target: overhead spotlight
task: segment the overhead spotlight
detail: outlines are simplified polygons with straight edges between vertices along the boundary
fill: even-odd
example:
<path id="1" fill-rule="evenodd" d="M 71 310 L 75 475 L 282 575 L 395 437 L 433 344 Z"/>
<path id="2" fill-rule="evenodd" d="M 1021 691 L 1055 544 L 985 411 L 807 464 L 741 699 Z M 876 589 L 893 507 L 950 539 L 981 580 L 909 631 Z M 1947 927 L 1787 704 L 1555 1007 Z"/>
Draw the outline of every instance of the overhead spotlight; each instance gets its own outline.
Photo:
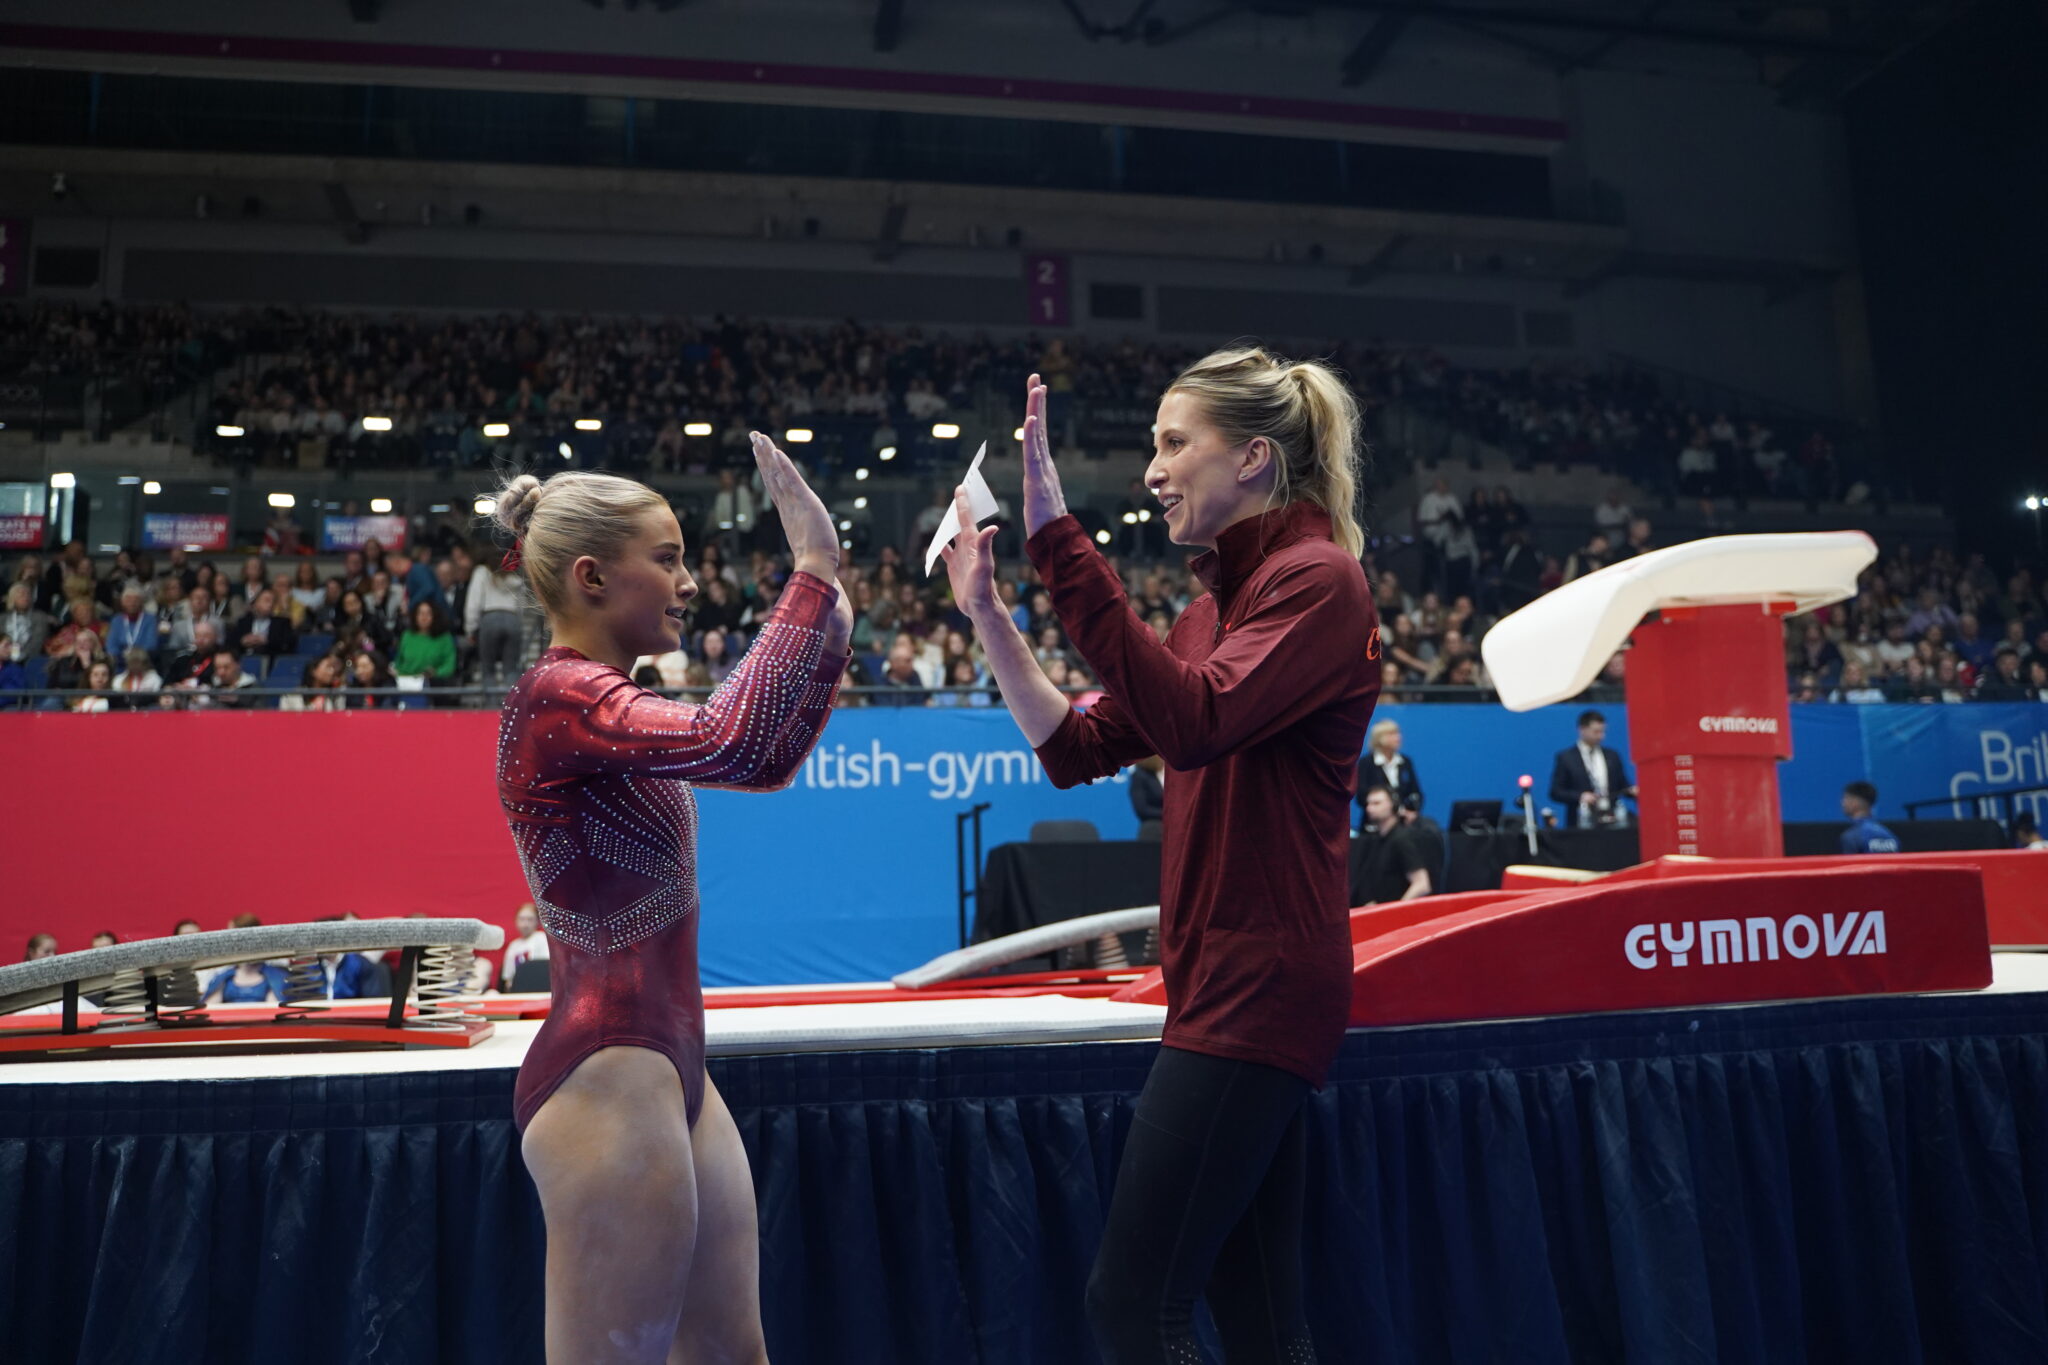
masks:
<path id="1" fill-rule="evenodd" d="M 1112 538 L 1110 532 L 1105 529 L 1096 532 L 1095 538 L 1098 543 L 1105 544 L 1109 544 Z"/>
<path id="2" fill-rule="evenodd" d="M 886 462 L 895 459 L 897 452 L 897 447 L 893 445 L 883 446 L 877 453 L 879 460 Z"/>
<path id="3" fill-rule="evenodd" d="M 1131 511 L 1127 511 L 1122 514 L 1122 520 L 1125 525 L 1133 525 L 1137 524 L 1138 518 L 1137 513 Z"/>
<path id="4" fill-rule="evenodd" d="M 960 428 L 956 423 L 934 423 L 932 430 L 932 435 L 935 439 L 944 440 L 957 438 L 960 434 Z"/>
<path id="5" fill-rule="evenodd" d="M 216 436 L 224 438 L 238 438 L 245 435 L 245 429 L 238 425 L 226 424 L 221 424 L 216 426 Z"/>
<path id="6" fill-rule="evenodd" d="M 860 496 L 855 499 L 853 505 L 856 510 L 865 510 L 868 506 L 868 500 L 866 496 Z"/>
<path id="7" fill-rule="evenodd" d="M 2043 499 L 2037 496 L 2030 496 L 2025 499 L 2024 506 L 2026 510 L 2033 511 L 2038 511 L 2044 506 Z"/>
<path id="8" fill-rule="evenodd" d="M 154 480 L 145 482 L 142 486 L 142 491 L 144 495 L 149 496 L 160 494 L 163 488 L 160 483 Z"/>
<path id="9" fill-rule="evenodd" d="M 843 548 L 850 550 L 854 548 L 853 541 L 849 539 L 846 539 L 841 542 Z"/>
<path id="10" fill-rule="evenodd" d="M 273 508 L 286 509 L 294 507 L 296 503 L 295 495 L 288 492 L 273 492 L 268 495 L 267 500 L 269 506 Z"/>
<path id="11" fill-rule="evenodd" d="M 477 516 L 488 516 L 494 514 L 496 507 L 496 499 L 489 496 L 478 496 L 473 503 L 473 509 Z"/>
<path id="12" fill-rule="evenodd" d="M 571 446 L 566 442 L 560 442 L 558 445 L 558 453 L 565 462 L 573 459 L 574 452 Z"/>
<path id="13" fill-rule="evenodd" d="M 141 480 L 139 476 L 121 476 L 117 478 L 117 485 L 122 486 L 132 486 L 140 484 Z"/>
<path id="14" fill-rule="evenodd" d="M 1152 514 L 1150 509 L 1140 509 L 1136 514 L 1138 522 L 1145 523 L 1150 521 Z"/>
<path id="15" fill-rule="evenodd" d="M 839 523 L 839 528 L 843 531 L 852 529 L 854 523 L 849 519 L 842 519 Z"/>
<path id="16" fill-rule="evenodd" d="M 1013 432 L 1013 440 L 1020 442 L 1024 441 L 1025 432 L 1023 427 L 1019 426 Z"/>
<path id="17" fill-rule="evenodd" d="M 864 466 L 856 469 L 854 478 L 858 481 L 866 481 L 870 476 L 870 470 Z"/>
<path id="18" fill-rule="evenodd" d="M 392 499 L 386 498 L 372 498 L 369 505 L 372 513 L 381 515 L 390 514 L 393 509 Z"/>
<path id="19" fill-rule="evenodd" d="M 507 437 L 510 432 L 509 424 L 501 422 L 485 423 L 481 429 L 484 437 L 494 439 Z"/>
<path id="20" fill-rule="evenodd" d="M 378 432 L 389 432 L 393 425 L 391 418 L 384 416 L 366 416 L 361 419 L 361 426 L 365 431 Z"/>
<path id="21" fill-rule="evenodd" d="M 814 438 L 814 433 L 811 429 L 803 428 L 790 428 L 785 431 L 785 438 L 788 443 L 797 444 L 810 443 Z"/>
<path id="22" fill-rule="evenodd" d="M 581 418 L 574 421 L 574 428 L 579 431 L 590 432 L 600 432 L 603 428 L 603 423 L 601 419 L 593 418 Z"/>
<path id="23" fill-rule="evenodd" d="M 75 473 L 67 472 L 58 472 L 52 474 L 49 479 L 49 486 L 54 489 L 73 489 L 76 485 Z"/>
<path id="24" fill-rule="evenodd" d="M 684 435 L 690 437 L 707 437 L 713 434 L 713 425 L 707 422 L 693 422 L 684 424 L 683 431 Z"/>

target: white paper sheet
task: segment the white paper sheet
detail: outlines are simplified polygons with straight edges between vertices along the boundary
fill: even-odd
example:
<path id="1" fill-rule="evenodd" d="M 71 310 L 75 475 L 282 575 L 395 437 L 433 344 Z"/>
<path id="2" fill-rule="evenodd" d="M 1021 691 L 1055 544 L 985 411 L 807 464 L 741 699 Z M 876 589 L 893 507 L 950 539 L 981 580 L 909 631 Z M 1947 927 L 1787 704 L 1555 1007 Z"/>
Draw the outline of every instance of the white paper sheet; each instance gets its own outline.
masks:
<path id="1" fill-rule="evenodd" d="M 976 525 L 998 512 L 998 502 L 979 471 L 987 450 L 987 442 L 983 441 L 961 483 L 967 488 L 970 508 Z M 956 503 L 949 502 L 947 511 L 928 548 L 925 565 L 927 576 L 931 575 L 943 549 L 961 530 Z"/>

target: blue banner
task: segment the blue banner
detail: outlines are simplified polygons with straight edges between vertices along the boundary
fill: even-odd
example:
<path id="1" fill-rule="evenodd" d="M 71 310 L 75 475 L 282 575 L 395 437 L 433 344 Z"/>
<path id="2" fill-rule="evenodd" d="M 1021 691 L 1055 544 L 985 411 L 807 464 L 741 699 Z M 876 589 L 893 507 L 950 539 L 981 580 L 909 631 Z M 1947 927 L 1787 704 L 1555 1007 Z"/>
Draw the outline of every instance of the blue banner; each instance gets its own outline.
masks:
<path id="1" fill-rule="evenodd" d="M 1137 824 L 1123 776 L 1064 792 L 1054 789 L 1005 709 L 850 709 L 835 713 L 818 747 L 789 790 L 768 796 L 702 791 L 699 863 L 703 894 L 702 961 L 705 982 L 713 985 L 882 980 L 957 945 L 956 815 L 984 801 L 984 846 L 1026 839 L 1036 820 L 1087 819 L 1108 839 L 1133 838 Z M 1904 818 L 1903 801 L 2048 783 L 2048 704 L 1792 707 L 1794 758 L 1780 767 L 1782 814 L 1789 821 L 1839 820 L 1842 784 L 1864 778 L 1880 787 L 1880 818 Z M 1382 707 L 1378 717 L 1399 721 L 1425 790 L 1425 810 L 1442 822 L 1457 799 L 1516 800 L 1518 776 L 1532 776 L 1538 807 L 1544 806 L 1553 755 L 1574 742 L 1578 705 L 1553 706 L 1518 715 L 1493 705 L 1426 704 Z M 1609 723 L 1608 744 L 1627 750 L 1627 711 L 1615 705 L 1598 707 Z M 2048 822 L 2048 801 L 2035 797 L 2030 808 Z M 1926 815 L 1975 814 L 1963 804 Z"/>

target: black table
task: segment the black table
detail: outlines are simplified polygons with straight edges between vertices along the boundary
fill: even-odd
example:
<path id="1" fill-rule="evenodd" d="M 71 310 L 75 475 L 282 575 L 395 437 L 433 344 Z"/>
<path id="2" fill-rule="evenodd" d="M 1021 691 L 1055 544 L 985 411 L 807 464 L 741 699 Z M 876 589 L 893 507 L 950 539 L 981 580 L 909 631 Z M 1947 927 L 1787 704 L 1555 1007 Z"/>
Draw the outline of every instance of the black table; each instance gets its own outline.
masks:
<path id="1" fill-rule="evenodd" d="M 990 848 L 978 886 L 972 941 L 978 943 L 1047 924 L 1105 911 L 1157 904 L 1159 899 L 1161 845 L 1156 842 L 1127 841 L 1012 843 Z"/>
<path id="2" fill-rule="evenodd" d="M 1632 826 L 1624 829 L 1566 829 L 1539 831 L 1537 855 L 1529 855 L 1525 833 L 1449 834 L 1447 892 L 1498 888 L 1506 866 L 1519 864 L 1565 867 L 1594 871 L 1613 871 L 1640 862 L 1638 829 Z M 1905 852 L 1933 852 L 2004 847 L 2007 842 L 2003 829 L 1993 820 L 1924 820 L 1887 822 Z M 1787 857 L 1838 855 L 1840 836 L 1847 822 L 1797 822 L 1783 825 L 1784 846 Z"/>

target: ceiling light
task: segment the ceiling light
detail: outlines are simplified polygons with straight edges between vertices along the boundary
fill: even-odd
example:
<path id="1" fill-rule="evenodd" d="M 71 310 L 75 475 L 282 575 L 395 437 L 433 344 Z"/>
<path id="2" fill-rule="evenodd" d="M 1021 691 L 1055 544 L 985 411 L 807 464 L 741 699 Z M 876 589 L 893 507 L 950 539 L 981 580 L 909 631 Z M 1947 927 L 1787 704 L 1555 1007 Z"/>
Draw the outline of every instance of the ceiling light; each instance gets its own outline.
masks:
<path id="1" fill-rule="evenodd" d="M 936 439 L 944 440 L 956 438 L 960 435 L 960 428 L 956 423 L 934 423 L 932 430 L 932 436 Z"/>
<path id="2" fill-rule="evenodd" d="M 76 486 L 75 474 L 68 472 L 58 472 L 52 474 L 49 479 L 49 486 L 54 489 L 70 489 Z"/>
<path id="3" fill-rule="evenodd" d="M 601 419 L 593 418 L 581 418 L 574 421 L 574 428 L 579 431 L 590 432 L 597 432 L 603 430 L 603 423 Z"/>
<path id="4" fill-rule="evenodd" d="M 1099 544 L 1108 544 L 1111 540 L 1111 535 L 1109 531 L 1105 529 L 1097 531 L 1095 538 Z"/>
<path id="5" fill-rule="evenodd" d="M 1025 434 L 1023 426 L 1018 426 L 1013 433 L 1013 439 L 1021 443 L 1024 439 Z"/>
<path id="6" fill-rule="evenodd" d="M 706 437 L 713 434 L 713 425 L 707 422 L 693 422 L 685 424 L 683 428 L 684 435 L 691 437 Z"/>
<path id="7" fill-rule="evenodd" d="M 489 496 L 480 496 L 473 501 L 473 509 L 477 516 L 488 516 L 494 514 L 496 507 L 496 500 Z"/>
<path id="8" fill-rule="evenodd" d="M 229 424 L 222 424 L 216 426 L 216 436 L 226 438 L 238 438 L 244 436 L 246 431 L 241 426 Z"/>
<path id="9" fill-rule="evenodd" d="M 370 500 L 370 508 L 373 514 L 388 514 L 392 512 L 393 506 L 392 500 L 387 498 L 374 498 Z"/>
<path id="10" fill-rule="evenodd" d="M 366 416 L 361 419 L 361 426 L 365 431 L 378 432 L 389 432 L 392 428 L 392 420 L 385 416 Z"/>
<path id="11" fill-rule="evenodd" d="M 146 481 L 141 488 L 144 495 L 156 495 L 162 492 L 162 487 L 160 483 L 156 481 Z"/>
<path id="12" fill-rule="evenodd" d="M 273 492 L 268 495 L 267 500 L 269 506 L 273 508 L 286 509 L 294 507 L 296 502 L 295 496 L 288 492 Z"/>
<path id="13" fill-rule="evenodd" d="M 482 428 L 482 434 L 487 438 L 502 438 L 508 436 L 510 431 L 509 424 L 501 422 L 486 423 Z"/>
<path id="14" fill-rule="evenodd" d="M 861 467 L 855 470 L 855 477 L 857 481 L 864 481 L 870 477 L 870 470 L 865 467 Z"/>
<path id="15" fill-rule="evenodd" d="M 864 496 L 860 496 L 855 499 L 853 505 L 856 510 L 865 510 L 868 506 L 868 499 Z"/>
<path id="16" fill-rule="evenodd" d="M 897 455 L 897 447 L 893 445 L 889 445 L 881 448 L 878 452 L 878 458 L 884 462 L 892 460 Z"/>

